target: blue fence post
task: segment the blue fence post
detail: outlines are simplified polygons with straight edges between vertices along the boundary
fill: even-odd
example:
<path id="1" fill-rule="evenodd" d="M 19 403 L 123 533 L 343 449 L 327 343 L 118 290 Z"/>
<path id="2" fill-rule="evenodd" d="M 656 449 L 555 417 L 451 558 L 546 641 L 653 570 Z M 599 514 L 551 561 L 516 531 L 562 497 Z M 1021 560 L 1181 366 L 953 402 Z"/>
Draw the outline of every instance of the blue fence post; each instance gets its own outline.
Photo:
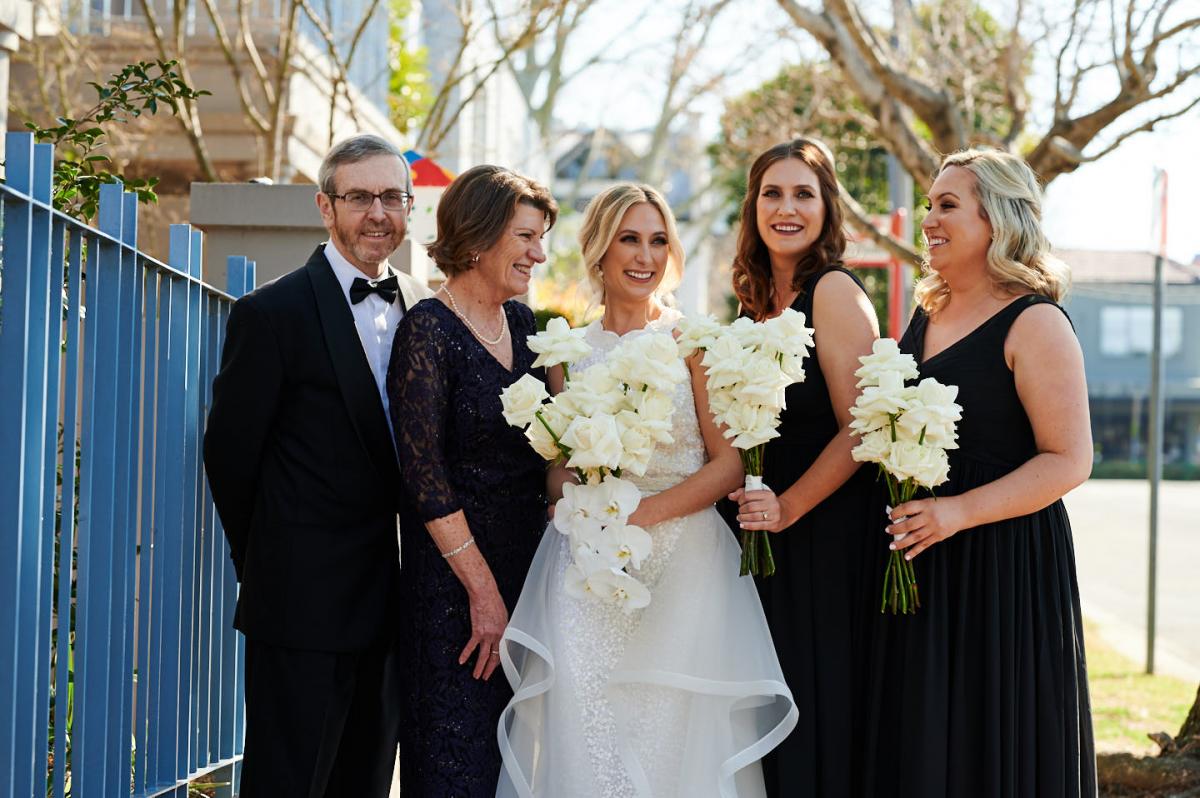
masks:
<path id="1" fill-rule="evenodd" d="M 184 390 L 187 380 L 187 291 L 183 278 L 171 273 L 165 291 L 165 299 L 169 313 L 164 368 L 160 374 L 177 390 L 166 391 L 162 431 L 159 436 L 159 454 L 172 453 L 156 458 L 156 484 L 162 484 L 161 514 L 157 514 L 157 557 L 162 556 L 161 587 L 154 598 L 161 604 L 161 633 L 158 654 L 161 659 L 158 712 L 154 716 L 157 723 L 158 767 L 155 783 L 162 786 L 175 781 L 182 767 L 186 767 L 186 734 L 181 741 L 182 716 L 186 713 L 186 677 L 181 663 L 185 608 L 182 603 L 183 581 L 185 577 L 181 531 L 184 527 L 184 465 L 181 453 L 185 411 Z M 186 276 L 190 271 L 191 233 L 189 225 L 171 225 L 169 265 Z"/>
<path id="2" fill-rule="evenodd" d="M 29 366 L 27 347 L 29 317 L 32 204 L 6 199 L 4 211 L 4 244 L 3 301 L 0 305 L 0 369 L 6 377 L 0 383 L 0 399 L 6 411 L 0 414 L 0 692 L 0 782 L 0 794 L 13 794 L 16 770 L 25 766 L 21 757 L 28 752 L 24 729 L 18 725 L 19 708 L 24 699 L 17 691 L 19 633 L 22 627 L 20 592 L 22 542 L 25 532 L 25 508 L 26 448 L 25 429 L 27 409 L 25 392 Z M 9 187 L 27 194 L 31 192 L 34 155 L 32 135 L 9 133 L 6 138 L 6 179 Z"/>
<path id="3" fill-rule="evenodd" d="M 184 409 L 182 433 L 183 501 L 183 522 L 180 526 L 183 582 L 182 586 L 181 675 L 180 759 L 190 773 L 198 767 L 197 736 L 194 732 L 198 702 L 197 633 L 197 590 L 199 583 L 197 550 L 200 530 L 198 524 L 200 468 L 199 440 L 201 425 L 199 417 L 201 402 L 199 383 L 200 365 L 201 307 L 202 291 L 199 284 L 202 260 L 202 232 L 191 231 L 189 243 L 190 250 L 186 273 L 196 280 L 187 282 L 185 292 L 187 313 Z"/>
<path id="4" fill-rule="evenodd" d="M 137 248 L 137 195 L 124 191 L 119 198 L 122 204 L 119 253 L 120 269 L 119 295 L 123 310 L 118 337 L 118 384 L 116 428 L 116 483 L 113 538 L 113 629 L 110 639 L 114 686 L 116 690 L 109 707 L 110 769 L 109 789 L 115 792 L 129 785 L 132 750 L 133 645 L 134 641 L 133 617 L 134 574 L 136 567 L 137 481 L 137 455 L 138 451 L 137 420 L 140 414 L 142 393 L 140 368 L 142 280 Z"/>
<path id="5" fill-rule="evenodd" d="M 45 428 L 43 471 L 46 475 L 42 503 L 42 516 L 46 519 L 41 543 L 44 574 L 38 599 L 46 614 L 39 636 L 38 650 L 44 652 L 45 664 L 38 670 L 39 714 L 45 706 L 45 713 L 37 720 L 39 736 L 35 744 L 35 751 L 49 751 L 50 706 L 51 688 L 56 652 L 60 649 L 53 643 L 52 624 L 60 637 L 69 638 L 70 612 L 55 619 L 56 608 L 54 583 L 56 528 L 61 536 L 66 528 L 66 515 L 58 518 L 56 513 L 57 477 L 60 434 L 65 453 L 67 416 L 59 416 L 60 402 L 66 405 L 66 400 L 60 397 L 60 386 L 67 381 L 63 374 L 63 350 L 65 327 L 63 312 L 66 308 L 68 277 L 66 272 L 67 254 L 65 250 L 66 227 L 63 219 L 51 219 L 49 310 L 50 335 L 46 359 L 48 370 L 46 392 L 47 421 Z M 63 508 L 71 507 L 67 468 L 74 465 L 65 456 L 62 462 Z M 34 777 L 40 780 L 48 776 L 38 764 Z"/>
<path id="6" fill-rule="evenodd" d="M 120 237 L 123 225 L 122 185 L 115 183 L 100 187 L 99 228 L 106 235 L 92 240 L 97 253 L 88 265 L 88 304 L 104 311 L 91 314 L 86 323 L 91 359 L 85 362 L 90 401 L 85 407 L 85 423 L 81 442 L 84 460 L 81 502 L 77 612 L 77 717 L 72 794 L 84 798 L 105 795 L 127 767 L 121 767 L 118 750 L 129 745 L 109 736 L 114 709 L 119 712 L 122 680 L 111 639 L 119 620 L 114 617 L 119 603 L 112 574 L 120 559 L 117 552 L 118 490 L 117 480 L 119 396 L 122 373 L 120 340 L 124 319 L 130 310 L 122 300 L 122 270 Z"/>
<path id="7" fill-rule="evenodd" d="M 66 772 L 68 768 L 67 735 L 73 665 L 71 635 L 72 581 L 69 576 L 73 572 L 75 537 L 75 506 L 79 485 L 76 463 L 79 440 L 79 363 L 82 355 L 81 342 L 83 316 L 82 299 L 84 236 L 78 229 L 70 233 L 67 286 L 66 366 L 64 370 L 62 477 L 58 570 L 60 575 L 57 602 L 59 625 L 56 655 L 54 728 L 55 734 L 53 783 L 56 797 L 66 796 Z"/>
<path id="8" fill-rule="evenodd" d="M 154 600 L 155 531 L 157 522 L 155 515 L 155 486 L 154 481 L 160 401 L 155 400 L 160 388 L 165 392 L 169 388 L 159 377 L 158 361 L 159 347 L 165 345 L 160 336 L 160 277 L 158 272 L 147 270 L 144 279 L 144 339 L 141 362 L 144 378 L 141 426 L 141 476 L 142 487 L 138 543 L 137 672 L 134 724 L 134 743 L 137 752 L 133 786 L 134 795 L 140 795 L 151 784 L 152 746 L 155 738 L 150 730 L 152 689 L 156 689 L 158 681 L 151 669 L 151 652 L 159 641 L 152 627 Z"/>

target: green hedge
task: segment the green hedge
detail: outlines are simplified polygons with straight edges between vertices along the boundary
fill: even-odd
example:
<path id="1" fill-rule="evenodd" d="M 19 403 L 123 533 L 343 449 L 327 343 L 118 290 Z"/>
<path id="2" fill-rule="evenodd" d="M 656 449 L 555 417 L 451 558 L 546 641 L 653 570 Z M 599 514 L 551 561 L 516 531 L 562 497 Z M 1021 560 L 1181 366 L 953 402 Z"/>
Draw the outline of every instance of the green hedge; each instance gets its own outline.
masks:
<path id="1" fill-rule="evenodd" d="M 1146 462 L 1137 462 L 1112 460 L 1095 463 L 1091 474 L 1092 479 L 1146 479 L 1148 475 Z M 1163 478 L 1169 480 L 1200 480 L 1200 465 L 1188 463 L 1172 463 L 1163 465 Z"/>

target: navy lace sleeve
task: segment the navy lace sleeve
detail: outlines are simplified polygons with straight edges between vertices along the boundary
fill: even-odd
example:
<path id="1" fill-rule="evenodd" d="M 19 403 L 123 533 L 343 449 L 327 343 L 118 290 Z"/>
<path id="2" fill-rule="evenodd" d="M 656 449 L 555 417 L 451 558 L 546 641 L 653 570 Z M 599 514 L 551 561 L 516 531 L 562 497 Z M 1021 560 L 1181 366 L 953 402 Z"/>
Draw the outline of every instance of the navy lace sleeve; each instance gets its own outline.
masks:
<path id="1" fill-rule="evenodd" d="M 436 316 L 421 307 L 415 307 L 404 317 L 396 334 L 387 379 L 387 386 L 396 445 L 406 492 L 424 521 L 445 517 L 463 508 L 448 477 L 446 424 L 452 388 L 446 333 Z"/>

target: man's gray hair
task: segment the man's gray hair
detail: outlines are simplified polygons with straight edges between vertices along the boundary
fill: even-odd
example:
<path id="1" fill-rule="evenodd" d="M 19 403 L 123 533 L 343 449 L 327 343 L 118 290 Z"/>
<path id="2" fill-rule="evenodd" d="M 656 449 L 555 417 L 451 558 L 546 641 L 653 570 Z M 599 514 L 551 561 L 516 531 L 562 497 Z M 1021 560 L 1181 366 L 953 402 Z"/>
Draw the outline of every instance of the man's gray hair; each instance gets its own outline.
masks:
<path id="1" fill-rule="evenodd" d="M 397 147 L 382 137 L 372 134 L 360 134 L 337 143 L 326 155 L 319 169 L 318 180 L 319 190 L 327 195 L 337 193 L 337 188 L 334 181 L 335 172 L 339 166 L 358 162 L 382 155 L 396 156 L 404 165 L 406 176 L 406 189 L 411 193 L 413 189 L 411 171 L 403 154 Z"/>

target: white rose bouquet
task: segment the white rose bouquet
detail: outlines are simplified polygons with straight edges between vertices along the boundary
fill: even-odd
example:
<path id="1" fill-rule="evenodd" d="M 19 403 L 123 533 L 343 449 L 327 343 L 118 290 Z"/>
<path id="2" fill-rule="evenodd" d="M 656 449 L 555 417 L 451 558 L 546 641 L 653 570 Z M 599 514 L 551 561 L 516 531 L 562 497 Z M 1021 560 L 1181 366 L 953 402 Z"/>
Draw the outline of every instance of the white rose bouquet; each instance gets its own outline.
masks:
<path id="1" fill-rule="evenodd" d="M 860 358 L 861 367 L 855 372 L 862 392 L 851 411 L 854 419 L 850 426 L 861 442 L 851 453 L 856 461 L 877 463 L 888 489 L 892 507 L 912 499 L 921 488 L 930 490 L 946 481 L 949 473 L 948 449 L 957 448 L 956 422 L 961 419 L 961 407 L 955 403 L 958 386 L 946 386 L 929 377 L 912 387 L 905 384 L 919 375 L 914 357 L 901 353 L 895 340 L 883 338 L 874 342 L 872 354 Z M 898 551 L 892 551 L 885 573 L 881 610 L 897 614 L 914 614 L 921 605 L 913 564 Z"/>
<path id="2" fill-rule="evenodd" d="M 617 604 L 627 612 L 649 605 L 649 590 L 629 572 L 638 569 L 653 547 L 649 533 L 627 521 L 640 502 L 640 490 L 622 474 L 644 475 L 656 443 L 670 443 L 673 389 L 689 377 L 673 335 L 663 333 L 640 335 L 621 344 L 603 361 L 572 375 L 569 367 L 590 351 L 581 330 L 570 330 L 563 319 L 552 320 L 545 331 L 529 339 L 529 347 L 539 355 L 533 365 L 563 365 L 566 379 L 563 391 L 551 399 L 541 381 L 527 374 L 500 394 L 505 420 L 523 430 L 532 447 L 547 461 L 560 461 L 575 472 L 580 484 L 564 484 L 564 495 L 555 506 L 554 527 L 569 538 L 572 561 L 567 570 L 564 588 L 572 596 L 597 598 Z"/>
<path id="3" fill-rule="evenodd" d="M 725 427 L 725 435 L 739 451 L 745 471 L 745 490 L 762 490 L 765 442 L 778 436 L 779 413 L 785 406 L 785 391 L 788 385 L 804 380 L 803 362 L 813 344 L 813 330 L 806 326 L 805 315 L 789 308 L 777 317 L 758 323 L 741 317 L 731 325 L 723 327 L 710 317 L 681 320 L 679 346 L 687 355 L 696 350 L 704 350 L 702 364 L 706 370 L 710 409 L 717 423 Z M 745 530 L 742 534 L 742 557 L 740 573 L 769 576 L 776 571 L 768 533 L 761 530 Z"/>

